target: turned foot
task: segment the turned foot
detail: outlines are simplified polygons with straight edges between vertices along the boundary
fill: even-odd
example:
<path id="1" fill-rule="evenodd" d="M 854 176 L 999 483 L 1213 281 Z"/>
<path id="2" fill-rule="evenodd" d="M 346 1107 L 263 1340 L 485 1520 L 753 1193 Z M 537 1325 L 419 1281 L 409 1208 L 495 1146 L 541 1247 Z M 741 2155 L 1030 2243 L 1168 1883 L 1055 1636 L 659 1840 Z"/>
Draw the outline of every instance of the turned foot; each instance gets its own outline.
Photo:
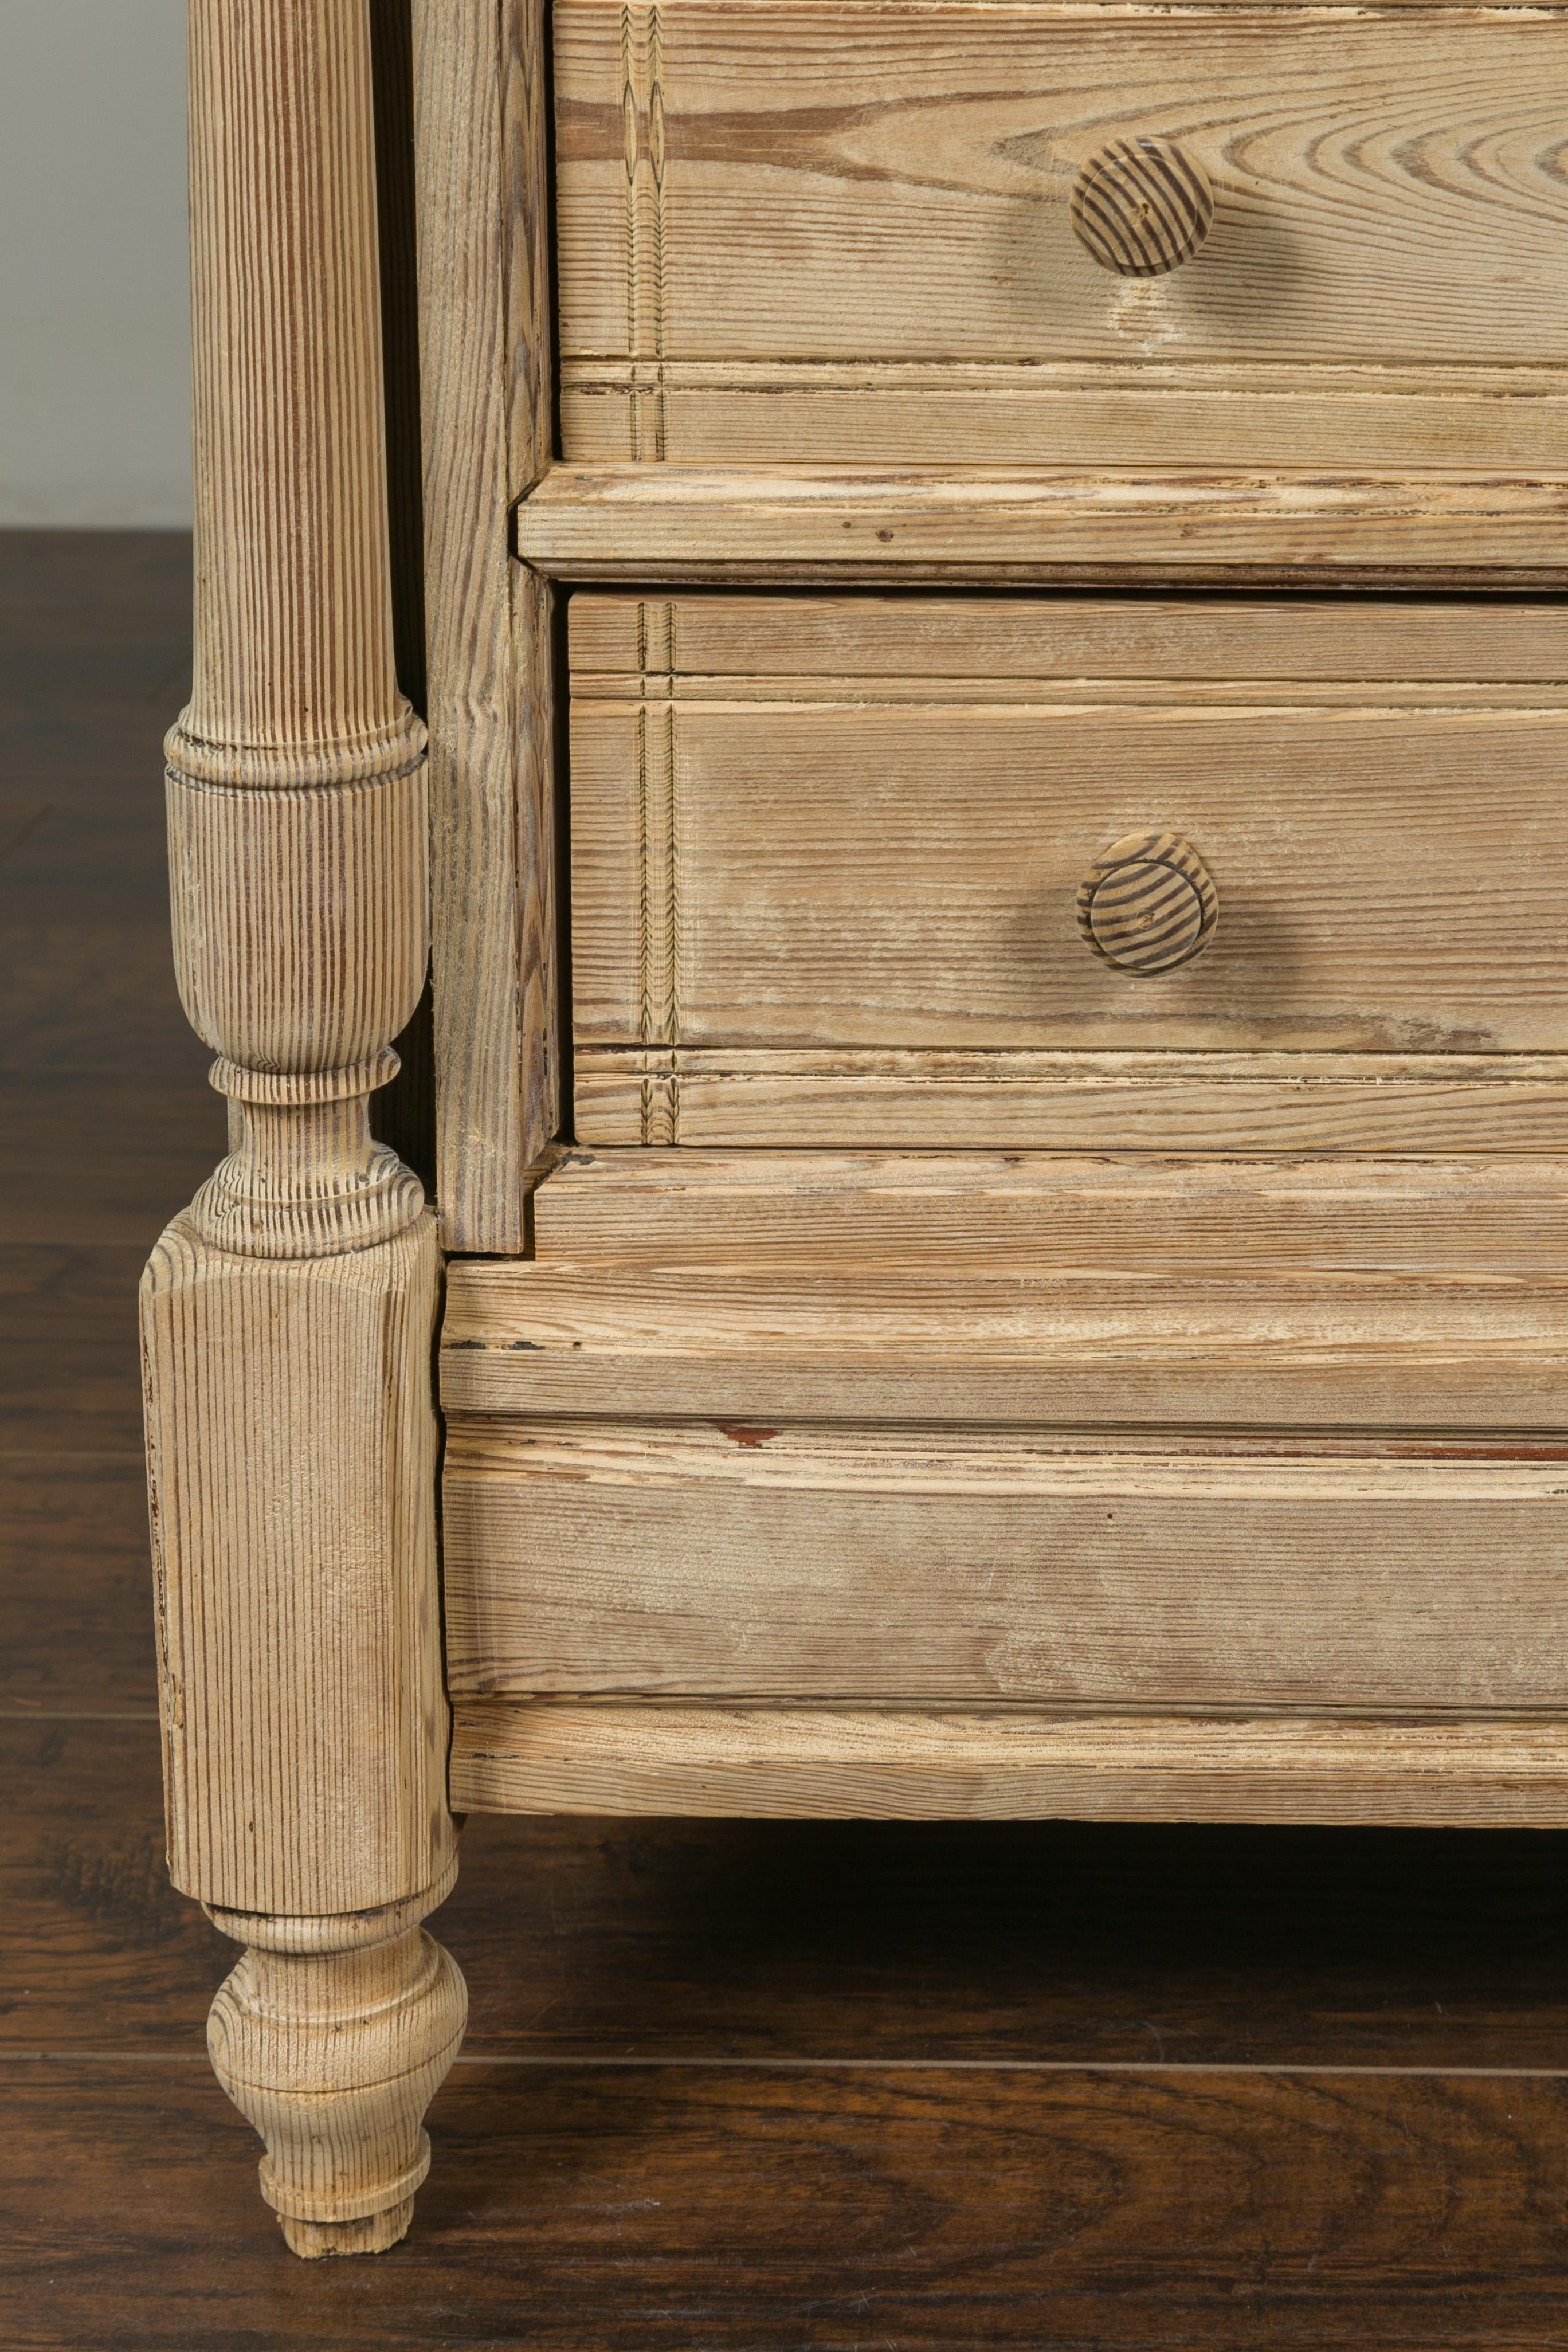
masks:
<path id="1" fill-rule="evenodd" d="M 279 2219 L 284 2239 L 292 2252 L 304 2259 L 382 2252 L 390 2249 L 405 2235 L 413 2221 L 415 2200 L 410 2197 L 382 2211 L 357 2221 L 321 2223 L 279 2213 Z"/>
<path id="2" fill-rule="evenodd" d="M 260 2185 L 293 2252 L 306 2258 L 385 2251 L 405 2234 L 431 2155 L 422 2116 L 462 2042 L 467 2003 L 463 1979 L 451 1958 L 418 1924 L 448 1891 L 456 1868 L 423 1895 L 384 1910 L 311 1919 L 257 1916 L 210 1908 L 216 1925 L 247 1948 L 214 2000 L 207 2043 L 218 2081 L 266 2142 Z"/>

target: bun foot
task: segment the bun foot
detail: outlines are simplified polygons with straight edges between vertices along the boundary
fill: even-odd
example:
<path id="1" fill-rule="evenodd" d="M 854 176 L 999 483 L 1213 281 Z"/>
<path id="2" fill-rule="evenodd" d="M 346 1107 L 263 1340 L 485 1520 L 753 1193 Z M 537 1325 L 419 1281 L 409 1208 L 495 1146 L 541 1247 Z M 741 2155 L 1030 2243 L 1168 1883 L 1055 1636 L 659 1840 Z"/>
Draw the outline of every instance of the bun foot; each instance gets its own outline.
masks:
<path id="1" fill-rule="evenodd" d="M 259 2171 L 262 2193 L 278 2214 L 287 2243 L 303 2258 L 385 2251 L 405 2234 L 432 2156 L 422 2116 L 458 2052 L 467 2016 L 464 1981 L 449 1955 L 417 1923 L 450 1887 L 453 1872 L 423 1896 L 381 1911 L 311 1919 L 247 1916 L 214 1909 L 215 1924 L 247 1943 L 246 1952 L 214 2000 L 208 2045 L 220 2084 L 267 2143 Z"/>

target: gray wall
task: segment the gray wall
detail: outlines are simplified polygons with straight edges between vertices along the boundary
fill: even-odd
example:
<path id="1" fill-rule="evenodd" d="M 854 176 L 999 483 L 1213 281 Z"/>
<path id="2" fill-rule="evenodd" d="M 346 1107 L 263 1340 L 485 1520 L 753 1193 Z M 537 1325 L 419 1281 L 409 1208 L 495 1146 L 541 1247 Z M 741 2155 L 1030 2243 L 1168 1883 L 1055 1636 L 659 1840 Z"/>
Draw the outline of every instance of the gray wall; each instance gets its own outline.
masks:
<path id="1" fill-rule="evenodd" d="M 0 0 L 0 526 L 186 527 L 190 519 L 184 0 Z"/>

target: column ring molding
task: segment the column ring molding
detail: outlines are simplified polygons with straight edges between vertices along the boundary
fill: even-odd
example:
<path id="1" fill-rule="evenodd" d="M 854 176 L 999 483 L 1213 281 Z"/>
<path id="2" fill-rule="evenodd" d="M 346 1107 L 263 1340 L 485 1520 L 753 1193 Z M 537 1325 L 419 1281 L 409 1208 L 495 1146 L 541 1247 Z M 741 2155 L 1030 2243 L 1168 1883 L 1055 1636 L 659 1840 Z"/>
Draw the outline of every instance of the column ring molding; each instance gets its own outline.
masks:
<path id="1" fill-rule="evenodd" d="M 358 737 L 335 737 L 319 746 L 287 743 L 262 745 L 219 742 L 188 731 L 183 717 L 166 734 L 163 749 L 168 766 L 183 783 L 223 792 L 299 792 L 395 781 L 417 770 L 426 761 L 427 740 L 424 723 L 408 709 L 391 725 Z"/>
<path id="2" fill-rule="evenodd" d="M 348 1067 L 303 1071 L 268 1071 L 247 1067 L 221 1055 L 214 1061 L 208 1075 L 211 1087 L 225 1097 L 247 1103 L 275 1107 L 310 1107 L 371 1094 L 390 1083 L 402 1065 L 395 1048 L 390 1046 Z"/>

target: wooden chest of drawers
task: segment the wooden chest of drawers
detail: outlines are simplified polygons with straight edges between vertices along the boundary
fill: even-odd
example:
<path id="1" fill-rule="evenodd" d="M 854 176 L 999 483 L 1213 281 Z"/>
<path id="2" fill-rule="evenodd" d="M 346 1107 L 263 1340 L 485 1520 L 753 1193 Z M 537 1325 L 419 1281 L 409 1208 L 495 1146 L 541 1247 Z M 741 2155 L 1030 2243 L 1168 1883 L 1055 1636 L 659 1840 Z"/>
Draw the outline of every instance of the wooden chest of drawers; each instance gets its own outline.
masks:
<path id="1" fill-rule="evenodd" d="M 418 1924 L 452 1883 L 451 1809 L 1568 1824 L 1568 1677 L 1555 1637 L 1568 1595 L 1568 832 L 1561 811 L 1568 703 L 1568 169 L 1561 125 L 1568 24 L 1557 8 L 1004 0 L 416 0 L 416 221 L 398 212 L 398 46 L 356 7 L 192 0 L 201 602 L 196 691 L 169 745 L 181 985 L 234 1109 L 234 1152 L 158 1249 L 143 1299 L 174 1872 L 247 1949 L 214 2010 L 214 2062 L 268 2142 L 263 2188 L 303 2253 L 391 2244 L 429 2158 L 420 2117 L 461 2036 L 461 1978 Z M 428 744 L 395 678 L 383 365 L 394 456 L 406 442 L 397 255 L 417 230 Z M 366 1107 L 419 1041 L 428 936 L 437 1215 Z M 419 632 L 403 579 L 402 682 L 416 686 Z M 438 1324 L 442 1468 L 427 1382 Z"/>

